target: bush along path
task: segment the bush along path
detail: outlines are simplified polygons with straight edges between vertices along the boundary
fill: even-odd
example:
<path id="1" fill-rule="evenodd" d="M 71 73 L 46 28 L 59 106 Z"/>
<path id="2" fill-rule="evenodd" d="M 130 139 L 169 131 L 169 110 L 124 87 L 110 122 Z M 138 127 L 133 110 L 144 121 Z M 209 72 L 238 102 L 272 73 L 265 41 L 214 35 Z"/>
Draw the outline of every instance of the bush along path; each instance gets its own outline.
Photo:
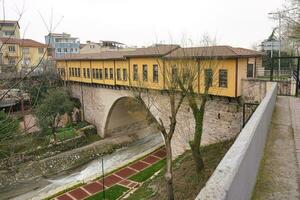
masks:
<path id="1" fill-rule="evenodd" d="M 127 166 L 123 167 L 112 173 L 108 175 L 104 179 L 99 179 L 62 194 L 54 199 L 57 200 L 80 200 L 84 199 L 89 200 L 96 200 L 104 199 L 104 195 L 106 200 L 112 200 L 119 199 L 120 197 L 137 188 L 145 181 L 151 177 L 165 165 L 165 159 L 166 153 L 164 148 L 161 148 L 144 157 L 132 163 Z M 102 193 L 104 188 L 104 194 Z"/>

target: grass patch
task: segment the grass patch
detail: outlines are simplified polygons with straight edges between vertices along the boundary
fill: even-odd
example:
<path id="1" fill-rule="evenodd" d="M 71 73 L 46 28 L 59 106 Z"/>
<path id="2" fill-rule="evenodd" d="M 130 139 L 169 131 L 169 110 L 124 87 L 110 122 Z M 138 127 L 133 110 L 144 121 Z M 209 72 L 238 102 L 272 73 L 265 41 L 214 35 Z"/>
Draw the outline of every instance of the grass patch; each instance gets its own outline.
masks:
<path id="1" fill-rule="evenodd" d="M 59 129 L 57 134 L 56 134 L 58 139 L 61 140 L 65 140 L 73 138 L 75 135 L 75 129 L 72 127 L 63 127 L 65 128 L 61 128 Z"/>
<path id="2" fill-rule="evenodd" d="M 105 200 L 115 200 L 119 198 L 121 196 L 127 191 L 128 191 L 128 188 L 119 185 L 115 185 L 109 188 L 110 189 L 105 190 Z M 103 195 L 103 191 L 101 192 L 96 194 L 86 199 L 87 200 L 104 200 Z"/>
<path id="3" fill-rule="evenodd" d="M 193 158 L 191 151 L 187 151 L 182 155 L 177 158 L 173 163 L 173 183 L 175 199 L 194 200 L 197 195 L 204 186 L 209 178 L 213 173 L 218 164 L 221 160 L 232 144 L 234 140 L 230 140 L 211 145 L 201 148 L 205 166 L 204 170 L 198 175 L 195 170 L 195 166 Z M 144 184 L 131 195 L 126 199 L 133 200 L 148 200 L 167 199 L 166 187 L 164 177 L 165 170 L 166 169 L 162 168 L 161 172 L 155 177 L 144 182 Z"/>
<path id="4" fill-rule="evenodd" d="M 165 166 L 166 162 L 165 158 L 164 160 L 161 160 L 151 166 L 136 174 L 130 177 L 129 179 L 137 182 L 143 182 L 150 178 L 152 176 L 164 166 Z"/>

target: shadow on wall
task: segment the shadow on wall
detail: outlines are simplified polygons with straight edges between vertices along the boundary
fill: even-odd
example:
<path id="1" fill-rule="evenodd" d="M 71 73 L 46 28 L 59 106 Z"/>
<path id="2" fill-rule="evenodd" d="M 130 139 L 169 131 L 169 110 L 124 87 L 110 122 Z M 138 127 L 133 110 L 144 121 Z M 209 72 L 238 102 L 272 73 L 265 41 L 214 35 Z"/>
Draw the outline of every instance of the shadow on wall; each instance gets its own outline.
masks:
<path id="1" fill-rule="evenodd" d="M 125 135 L 134 134 L 140 132 L 149 127 L 151 127 L 151 132 L 159 132 L 155 127 L 155 121 L 153 117 L 145 107 L 141 104 L 137 102 L 134 98 L 128 97 L 122 97 L 115 102 L 110 111 L 108 116 L 107 121 L 105 128 L 105 133 L 108 137 L 121 135 Z"/>

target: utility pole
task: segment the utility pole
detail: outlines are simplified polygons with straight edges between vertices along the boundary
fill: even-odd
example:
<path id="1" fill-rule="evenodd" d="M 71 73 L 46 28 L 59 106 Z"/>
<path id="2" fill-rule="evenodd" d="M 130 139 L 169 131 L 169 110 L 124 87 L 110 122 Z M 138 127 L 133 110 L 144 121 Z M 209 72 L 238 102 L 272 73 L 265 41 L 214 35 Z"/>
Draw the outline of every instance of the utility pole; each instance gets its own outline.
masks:
<path id="1" fill-rule="evenodd" d="M 279 50 L 278 54 L 279 58 L 278 63 L 278 76 L 280 79 L 281 75 L 281 58 L 280 60 L 281 54 L 281 14 L 282 13 L 278 12 L 279 24 L 279 29 L 278 27 L 279 35 Z"/>
<path id="2" fill-rule="evenodd" d="M 281 54 L 281 15 L 282 17 L 281 12 L 282 12 L 284 11 L 279 12 L 281 11 L 276 11 L 278 12 L 272 12 L 267 14 L 272 15 L 273 15 L 273 18 L 277 19 L 278 17 L 278 35 L 279 47 L 278 58 L 279 56 L 278 63 L 278 75 L 280 78 L 281 70 L 281 62 L 280 58 Z"/>

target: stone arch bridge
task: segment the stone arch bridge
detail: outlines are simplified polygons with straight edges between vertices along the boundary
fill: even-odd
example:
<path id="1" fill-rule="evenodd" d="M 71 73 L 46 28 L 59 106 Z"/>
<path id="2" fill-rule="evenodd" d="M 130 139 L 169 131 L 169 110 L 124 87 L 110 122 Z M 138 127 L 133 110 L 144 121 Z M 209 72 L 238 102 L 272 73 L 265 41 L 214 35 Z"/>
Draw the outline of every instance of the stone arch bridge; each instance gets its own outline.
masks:
<path id="1" fill-rule="evenodd" d="M 169 117 L 170 109 L 168 96 L 159 91 L 153 91 L 142 94 L 142 98 L 147 105 L 147 109 L 142 105 L 134 101 L 134 93 L 130 90 L 124 88 L 112 87 L 104 87 L 100 85 L 85 84 L 69 82 L 68 86 L 71 96 L 80 100 L 82 107 L 83 118 L 88 122 L 94 124 L 97 128 L 98 134 L 102 137 L 116 136 L 122 134 L 129 134 L 139 129 L 143 129 L 152 125 L 149 117 L 156 120 L 161 118 L 165 125 L 169 125 Z M 204 133 L 202 137 L 202 146 L 231 138 L 238 134 L 241 129 L 241 116 L 240 107 L 237 101 L 229 100 L 226 98 L 217 97 L 208 101 L 206 108 L 204 119 Z M 189 149 L 189 142 L 192 138 L 194 131 L 194 119 L 191 111 L 185 101 L 177 114 L 177 126 L 172 140 L 173 154 L 175 156 L 182 154 L 185 150 Z"/>

